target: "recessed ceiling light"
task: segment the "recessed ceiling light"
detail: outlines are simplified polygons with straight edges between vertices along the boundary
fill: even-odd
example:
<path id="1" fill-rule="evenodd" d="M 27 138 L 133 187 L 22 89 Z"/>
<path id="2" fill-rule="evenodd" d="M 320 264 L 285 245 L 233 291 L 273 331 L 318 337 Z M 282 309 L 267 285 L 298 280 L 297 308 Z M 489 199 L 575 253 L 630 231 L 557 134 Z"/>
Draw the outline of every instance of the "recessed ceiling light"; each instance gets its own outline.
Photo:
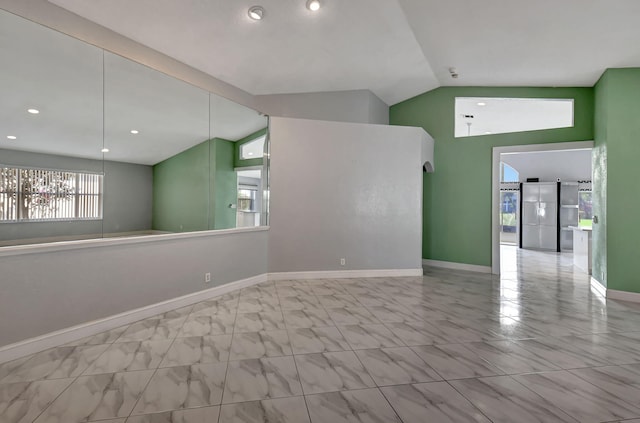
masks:
<path id="1" fill-rule="evenodd" d="M 246 153 L 250 156 L 251 156 L 255 153 L 251 152 Z"/>
<path id="2" fill-rule="evenodd" d="M 39 114 L 40 112 L 39 110 L 32 108 L 31 108 L 27 110 L 29 112 L 27 113 L 35 114 Z"/>
<path id="3" fill-rule="evenodd" d="M 486 132 L 484 133 L 486 134 L 491 134 L 493 133 L 488 131 Z"/>
<path id="4" fill-rule="evenodd" d="M 110 150 L 108 148 L 104 148 L 100 150 L 102 151 L 100 152 L 104 153 L 108 153 Z"/>
<path id="5" fill-rule="evenodd" d="M 480 106 L 486 106 L 486 103 L 484 102 L 478 102 L 477 105 Z"/>
<path id="6" fill-rule="evenodd" d="M 263 19 L 265 12 L 264 8 L 260 6 L 252 6 L 248 11 L 248 15 L 251 19 L 255 20 L 259 20 Z"/>
<path id="7" fill-rule="evenodd" d="M 18 137 L 11 135 L 9 135 L 8 134 L 7 139 L 12 140 L 16 140 L 17 138 Z"/>
<path id="8" fill-rule="evenodd" d="M 316 11 L 320 9 L 321 5 L 319 0 L 308 0 L 306 4 L 307 8 L 312 11 Z"/>
<path id="9" fill-rule="evenodd" d="M 139 131 L 134 129 L 129 132 L 132 134 L 139 134 Z"/>

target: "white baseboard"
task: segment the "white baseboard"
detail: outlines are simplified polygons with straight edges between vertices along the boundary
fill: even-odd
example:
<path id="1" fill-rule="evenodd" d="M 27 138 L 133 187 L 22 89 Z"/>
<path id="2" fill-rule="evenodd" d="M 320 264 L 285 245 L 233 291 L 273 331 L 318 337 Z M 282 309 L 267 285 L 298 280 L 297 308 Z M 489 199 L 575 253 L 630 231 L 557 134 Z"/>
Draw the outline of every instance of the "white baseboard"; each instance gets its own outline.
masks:
<path id="1" fill-rule="evenodd" d="M 608 299 L 624 301 L 638 303 L 640 303 L 640 293 L 638 293 L 623 291 L 607 289 L 606 292 L 606 296 Z"/>
<path id="2" fill-rule="evenodd" d="M 189 294 L 111 316 L 67 328 L 15 343 L 0 347 L 0 363 L 9 361 L 87 337 L 159 314 L 203 301 L 232 291 L 261 283 L 268 280 L 267 273 L 236 281 L 219 286 Z"/>
<path id="3" fill-rule="evenodd" d="M 593 290 L 604 297 L 607 297 L 607 288 L 603 285 L 596 279 L 594 277 L 590 277 L 590 285 Z"/>
<path id="4" fill-rule="evenodd" d="M 300 280 L 317 279 L 359 278 L 388 277 L 398 277 L 419 276 L 423 276 L 423 271 L 420 267 L 419 269 L 382 269 L 360 270 L 325 271 L 282 272 L 276 273 L 269 273 L 268 278 L 272 281 L 302 279 Z"/>
<path id="5" fill-rule="evenodd" d="M 459 270 L 476 272 L 483 273 L 491 273 L 492 271 L 490 266 L 475 265 L 462 263 L 451 262 L 427 259 L 423 259 L 422 264 L 428 266 L 437 267 L 455 270 Z"/>

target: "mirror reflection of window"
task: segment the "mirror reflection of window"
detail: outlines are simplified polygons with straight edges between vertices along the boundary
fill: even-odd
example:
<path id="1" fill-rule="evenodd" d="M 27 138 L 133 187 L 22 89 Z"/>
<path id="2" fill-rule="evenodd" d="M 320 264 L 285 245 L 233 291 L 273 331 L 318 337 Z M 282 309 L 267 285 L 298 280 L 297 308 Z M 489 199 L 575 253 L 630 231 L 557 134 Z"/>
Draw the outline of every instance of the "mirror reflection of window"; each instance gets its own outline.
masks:
<path id="1" fill-rule="evenodd" d="M 237 227 L 249 227 L 260 226 L 260 222 L 262 207 L 262 197 L 263 193 L 262 186 L 263 179 L 261 169 L 253 168 L 251 169 L 237 170 L 238 179 L 237 202 Z"/>
<path id="2" fill-rule="evenodd" d="M 263 154 L 266 135 L 264 135 L 259 137 L 254 140 L 241 145 L 241 153 L 240 155 L 242 160 L 246 160 L 258 158 L 262 158 Z"/>

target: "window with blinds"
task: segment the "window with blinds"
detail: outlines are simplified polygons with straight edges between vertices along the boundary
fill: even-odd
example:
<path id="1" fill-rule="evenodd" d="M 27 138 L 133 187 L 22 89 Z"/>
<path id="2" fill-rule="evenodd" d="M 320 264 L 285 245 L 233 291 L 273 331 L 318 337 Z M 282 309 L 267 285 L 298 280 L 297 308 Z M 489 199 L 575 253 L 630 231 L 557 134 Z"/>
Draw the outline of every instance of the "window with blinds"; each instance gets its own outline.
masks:
<path id="1" fill-rule="evenodd" d="M 102 218 L 102 175 L 98 174 L 53 170 L 7 167 L 0 167 L 0 222 L 31 220 L 41 221 L 48 220 L 97 219 Z"/>

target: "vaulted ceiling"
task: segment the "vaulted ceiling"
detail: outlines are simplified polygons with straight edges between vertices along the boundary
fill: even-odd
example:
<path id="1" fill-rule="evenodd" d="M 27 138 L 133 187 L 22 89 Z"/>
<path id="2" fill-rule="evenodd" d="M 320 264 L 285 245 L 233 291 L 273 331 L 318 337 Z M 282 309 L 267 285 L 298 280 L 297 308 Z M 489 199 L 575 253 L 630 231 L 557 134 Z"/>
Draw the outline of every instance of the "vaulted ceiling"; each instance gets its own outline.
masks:
<path id="1" fill-rule="evenodd" d="M 305 8 L 305 0 L 49 0 L 60 6 L 253 94 L 264 94 L 369 89 L 388 104 L 393 104 L 439 86 L 592 86 L 606 68 L 640 66 L 640 24 L 640 3 L 636 0 L 445 0 L 324 0 L 322 8 L 314 14 Z M 264 20 L 257 22 L 248 18 L 246 10 L 256 3 L 266 9 Z M 448 72 L 454 66 L 461 76 L 453 80 Z"/>

